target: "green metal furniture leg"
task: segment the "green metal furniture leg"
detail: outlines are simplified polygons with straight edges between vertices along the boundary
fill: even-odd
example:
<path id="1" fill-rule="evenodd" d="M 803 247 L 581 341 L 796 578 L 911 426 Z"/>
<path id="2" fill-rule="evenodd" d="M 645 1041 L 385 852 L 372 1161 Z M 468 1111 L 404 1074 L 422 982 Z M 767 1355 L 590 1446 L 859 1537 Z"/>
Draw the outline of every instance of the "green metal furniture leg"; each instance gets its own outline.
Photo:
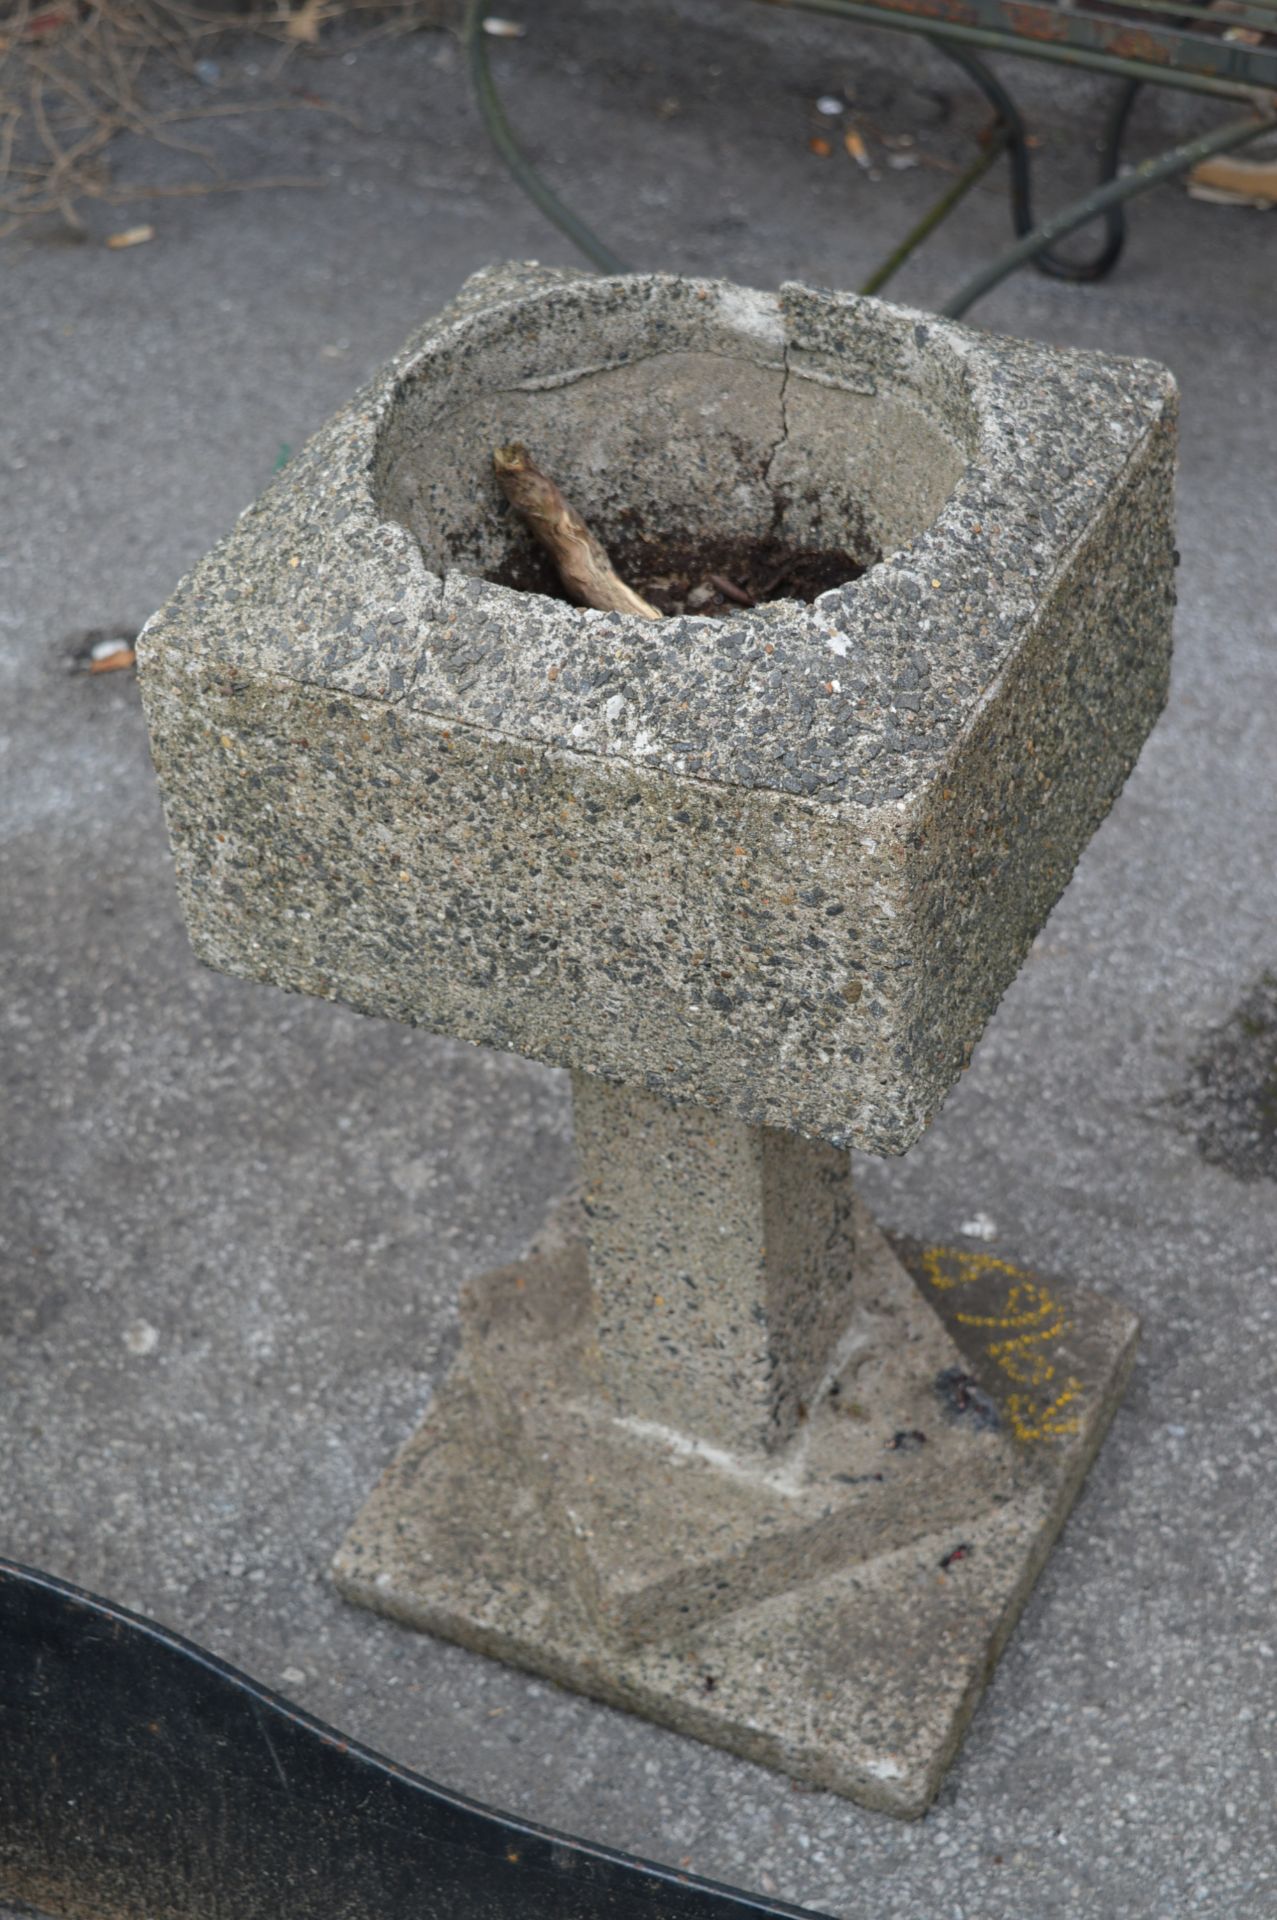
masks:
<path id="1" fill-rule="evenodd" d="M 1271 114 L 1227 123 L 1192 141 L 1183 143 L 1149 159 L 1056 213 L 963 283 L 939 311 L 952 318 L 960 318 L 992 288 L 1062 238 L 1121 203 L 1184 171 L 1215 154 L 1236 149 L 1277 127 L 1277 116 Z"/>
<path id="2" fill-rule="evenodd" d="M 993 136 L 983 151 L 862 286 L 865 294 L 879 292 L 1005 150 L 1009 153 L 1015 243 L 963 284 L 941 310 L 958 318 L 1010 274 L 1029 262 L 1053 277 L 1078 281 L 1099 279 L 1117 262 L 1125 239 L 1124 206 L 1128 200 L 1213 155 L 1241 147 L 1277 126 L 1272 96 L 1216 76 L 1183 73 L 1064 44 L 1027 41 L 1015 51 L 1120 75 L 1125 83 L 1110 116 L 1101 151 L 1101 185 L 1039 224 L 1033 224 L 1029 146 L 1021 115 L 1000 79 L 969 49 L 973 46 L 1007 51 L 1005 38 L 988 30 L 945 23 L 944 33 L 936 33 L 924 18 L 885 13 L 857 0 L 778 0 L 803 10 L 922 33 L 963 68 L 989 101 L 998 117 Z M 477 105 L 487 131 L 512 176 L 547 217 L 605 274 L 626 273 L 628 266 L 559 198 L 522 152 L 509 125 L 491 75 L 484 36 L 481 0 L 467 0 L 464 34 Z M 1146 80 L 1200 92 L 1254 99 L 1255 112 L 1118 173 L 1122 140 L 1139 88 Z M 1105 221 L 1105 241 L 1090 259 L 1073 260 L 1055 253 L 1055 242 L 1097 219 Z"/>

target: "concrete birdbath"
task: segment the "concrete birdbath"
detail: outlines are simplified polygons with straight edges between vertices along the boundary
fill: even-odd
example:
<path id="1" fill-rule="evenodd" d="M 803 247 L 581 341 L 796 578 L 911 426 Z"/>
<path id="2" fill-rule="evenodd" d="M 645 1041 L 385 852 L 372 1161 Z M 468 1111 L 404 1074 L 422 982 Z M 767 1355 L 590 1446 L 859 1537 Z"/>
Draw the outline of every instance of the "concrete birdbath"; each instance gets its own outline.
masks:
<path id="1" fill-rule="evenodd" d="M 192 943 L 209 965 L 571 1069 L 582 1182 L 524 1260 L 465 1289 L 461 1358 L 341 1546 L 336 1579 L 349 1598 L 873 1805 L 908 1815 L 924 1809 L 1103 1434 L 1133 1356 L 1134 1322 L 1120 1306 L 975 1254 L 894 1251 L 853 1199 L 848 1148 L 902 1153 L 929 1123 L 1132 765 L 1166 693 L 1172 597 L 1173 382 L 1156 366 L 1009 342 L 872 301 L 790 285 L 777 296 L 680 278 L 584 279 L 532 267 L 483 273 L 314 439 L 148 626 L 140 650 L 144 696 Z M 491 475 L 493 446 L 525 440 L 614 549 L 677 538 L 844 552 L 862 576 L 814 597 L 650 621 L 555 600 Z"/>

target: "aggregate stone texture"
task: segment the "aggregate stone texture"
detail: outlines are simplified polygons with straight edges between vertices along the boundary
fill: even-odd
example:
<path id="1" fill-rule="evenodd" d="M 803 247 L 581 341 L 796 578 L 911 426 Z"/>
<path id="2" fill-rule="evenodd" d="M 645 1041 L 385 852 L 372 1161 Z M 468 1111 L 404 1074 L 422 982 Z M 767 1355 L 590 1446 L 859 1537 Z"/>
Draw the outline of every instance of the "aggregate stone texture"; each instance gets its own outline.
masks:
<path id="1" fill-rule="evenodd" d="M 0 869 L 4 1055 L 0 1438 L 6 1551 L 162 1620 L 394 1760 L 521 1816 L 847 1920 L 1268 1920 L 1277 1908 L 1277 1535 L 1269 1521 L 1277 1448 L 1277 1180 L 1238 1178 L 1182 1132 L 1174 1096 L 1276 958 L 1277 620 L 1270 569 L 1277 433 L 1270 216 L 1192 201 L 1173 183 L 1135 202 L 1120 270 L 1090 288 L 1017 274 L 975 311 L 984 327 L 1170 364 L 1182 391 L 1176 658 L 1168 708 L 934 1127 L 904 1159 L 860 1162 L 859 1187 L 891 1229 L 1040 1266 L 1129 1302 L 1143 1323 L 1131 1386 L 935 1802 L 920 1822 L 889 1818 L 341 1601 L 326 1570 L 349 1519 L 449 1368 L 461 1280 L 514 1258 L 574 1171 L 567 1079 L 536 1065 L 209 972 L 191 961 L 131 673 L 67 674 L 68 634 L 138 626 L 306 438 L 484 258 L 575 259 L 490 152 L 448 35 L 342 38 L 313 81 L 341 112 L 278 111 L 281 85 L 256 41 L 227 42 L 222 84 L 270 110 L 199 122 L 225 173 L 314 174 L 326 187 L 137 201 L 157 241 L 122 252 L 19 235 L 4 242 L 7 386 L 0 421 L 8 538 L 0 566 Z M 556 181 L 587 181 L 590 217 L 633 260 L 770 288 L 789 278 L 858 285 L 936 197 L 934 170 L 852 167 L 808 149 L 816 97 L 841 83 L 882 130 L 961 170 L 988 115 L 982 97 L 926 43 L 779 8 L 680 0 L 677 34 L 631 0 L 573 0 L 491 50 L 513 116 Z M 1013 73 L 1052 205 L 1089 190 L 1108 81 L 1025 61 Z M 932 308 L 1007 240 L 1006 185 L 995 169 L 901 272 L 901 299 Z M 1143 153 L 1211 125 L 1211 103 L 1149 89 L 1131 138 Z M 115 175 L 144 189 L 173 180 L 172 149 L 134 144 Z M 196 79 L 156 73 L 159 106 L 208 107 Z M 126 221 L 104 200 L 87 209 L 94 238 Z"/>
<path id="2" fill-rule="evenodd" d="M 912 1275 L 863 1212 L 857 1223 L 857 1304 L 828 1381 L 788 1446 L 762 1458 L 699 1444 L 655 1423 L 619 1417 L 601 1385 L 582 1213 L 567 1206 L 525 1259 L 464 1289 L 462 1358 L 421 1424 L 368 1500 L 334 1562 L 345 1597 L 821 1787 L 903 1817 L 924 1813 L 1111 1418 L 1134 1357 L 1136 1322 L 1121 1306 L 985 1256 L 912 1248 Z"/>
<path id="3" fill-rule="evenodd" d="M 1003 340 L 879 302 L 788 283 L 776 296 L 713 280 L 505 268 L 478 277 L 322 429 L 148 624 L 139 646 L 142 686 L 186 916 L 197 953 L 212 966 L 845 1146 L 903 1152 L 930 1121 L 1130 769 L 1166 695 L 1171 609 L 1175 384 L 1160 366 Z M 783 601 L 727 621 L 597 614 L 495 582 L 521 542 L 489 471 L 493 444 L 523 437 L 601 530 L 710 531 L 845 544 L 869 565 L 861 578 L 806 605 Z"/>
<path id="4" fill-rule="evenodd" d="M 854 1261 L 853 1190 L 849 1155 L 823 1143 L 714 1116 L 699 1108 L 577 1074 L 573 1086 L 575 1129 L 582 1170 L 590 1284 L 605 1391 L 620 1414 L 673 1427 L 711 1443 L 746 1449 L 775 1446 L 789 1438 L 821 1385 L 852 1308 Z"/>

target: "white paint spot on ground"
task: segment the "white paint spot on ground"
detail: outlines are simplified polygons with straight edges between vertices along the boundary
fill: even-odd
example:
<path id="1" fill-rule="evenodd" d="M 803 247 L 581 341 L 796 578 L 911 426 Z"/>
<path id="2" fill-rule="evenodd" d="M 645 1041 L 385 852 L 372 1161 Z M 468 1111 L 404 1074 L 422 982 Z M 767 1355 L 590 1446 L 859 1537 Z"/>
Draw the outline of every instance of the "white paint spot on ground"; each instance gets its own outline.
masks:
<path id="1" fill-rule="evenodd" d="M 986 1213 L 980 1212 L 960 1224 L 959 1231 L 963 1236 L 984 1241 L 992 1241 L 997 1237 L 998 1229 L 996 1221 Z"/>
<path id="2" fill-rule="evenodd" d="M 127 1351 L 136 1356 L 146 1356 L 152 1354 L 158 1347 L 160 1340 L 159 1330 L 146 1320 L 139 1319 L 128 1326 L 122 1335 Z"/>

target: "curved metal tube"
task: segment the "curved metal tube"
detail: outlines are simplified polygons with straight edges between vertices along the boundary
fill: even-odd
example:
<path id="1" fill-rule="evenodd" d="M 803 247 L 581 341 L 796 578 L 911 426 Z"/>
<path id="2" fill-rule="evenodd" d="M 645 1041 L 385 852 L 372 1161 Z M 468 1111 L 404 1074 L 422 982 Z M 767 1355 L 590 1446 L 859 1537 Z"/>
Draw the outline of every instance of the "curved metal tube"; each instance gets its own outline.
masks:
<path id="1" fill-rule="evenodd" d="M 945 193 L 928 211 L 903 240 L 858 289 L 862 295 L 869 296 L 879 292 L 923 242 L 946 218 L 984 174 L 996 163 L 1009 143 L 1009 130 L 1003 123 L 995 128 L 986 147 Z"/>
<path id="2" fill-rule="evenodd" d="M 1006 30 L 966 25 L 950 19 L 938 24 L 933 18 L 875 4 L 873 0 L 760 0 L 764 4 L 835 16 L 887 31 L 917 32 L 934 39 L 938 25 L 946 38 L 993 51 L 1145 81 L 1158 86 L 1262 104 L 1267 95 L 1263 85 L 1216 74 L 1182 70 L 1150 60 L 1128 58 L 1059 40 L 1044 41 L 1017 36 Z"/>
<path id="3" fill-rule="evenodd" d="M 517 183 L 547 217 L 605 274 L 625 273 L 631 270 L 574 212 L 561 201 L 521 151 L 507 119 L 491 75 L 484 32 L 482 0 L 467 0 L 463 31 L 473 88 L 481 119 L 498 154 Z"/>
<path id="4" fill-rule="evenodd" d="M 1145 75 L 1163 84 L 1193 85 L 1195 91 L 1248 95 L 1252 89 L 1161 73 L 1135 62 L 1092 56 L 1078 63 L 1118 73 L 1126 80 L 1109 120 L 1101 157 L 1101 183 L 1094 191 L 1037 226 L 1033 226 L 1029 149 L 1022 119 L 1006 88 L 963 42 L 1002 44 L 983 32 L 951 26 L 938 35 L 905 15 L 888 22 L 857 0 L 779 0 L 805 10 L 920 31 L 967 72 L 995 109 L 1010 151 L 1012 208 L 1018 242 L 965 282 L 941 311 L 956 318 L 1018 267 L 1033 260 L 1046 274 L 1074 281 L 1096 280 L 1108 272 L 1119 257 L 1125 238 L 1124 202 L 1211 155 L 1240 147 L 1277 125 L 1271 114 L 1231 123 L 1146 161 L 1118 177 L 1122 139 Z M 632 270 L 551 189 L 521 151 L 504 112 L 491 75 L 483 31 L 481 0 L 467 0 L 464 37 L 476 100 L 486 130 L 511 175 L 546 216 L 605 274 Z M 879 287 L 985 170 L 990 161 L 982 156 L 878 271 L 869 284 Z M 1055 241 L 1098 218 L 1105 222 L 1105 242 L 1089 260 L 1073 261 L 1052 252 Z M 1027 44 L 1012 50 L 1051 58 L 1047 50 Z M 1057 58 L 1071 57 L 1072 50 L 1052 49 Z"/>
<path id="5" fill-rule="evenodd" d="M 1236 149 L 1277 127 L 1277 118 L 1270 116 L 1228 122 L 1213 131 L 1150 158 L 1049 218 L 969 279 L 939 310 L 948 317 L 959 318 L 980 298 L 1016 270 L 1059 239 L 1106 213 L 1108 209 L 1220 152 Z"/>
<path id="6" fill-rule="evenodd" d="M 1035 230 L 1032 208 L 1031 153 L 1023 120 L 1014 101 L 996 74 L 965 46 L 942 35 L 929 36 L 934 46 L 961 67 L 984 95 L 1007 130 L 1013 227 L 1018 238 Z M 1122 253 L 1126 235 L 1125 211 L 1122 202 L 1114 202 L 1104 210 L 1105 239 L 1090 259 L 1074 260 L 1046 250 L 1034 256 L 1033 265 L 1045 275 L 1073 282 L 1091 282 L 1105 277 Z M 1129 78 L 1124 84 L 1108 121 L 1101 153 L 1099 180 L 1101 186 L 1117 177 L 1124 134 L 1142 82 Z"/>

